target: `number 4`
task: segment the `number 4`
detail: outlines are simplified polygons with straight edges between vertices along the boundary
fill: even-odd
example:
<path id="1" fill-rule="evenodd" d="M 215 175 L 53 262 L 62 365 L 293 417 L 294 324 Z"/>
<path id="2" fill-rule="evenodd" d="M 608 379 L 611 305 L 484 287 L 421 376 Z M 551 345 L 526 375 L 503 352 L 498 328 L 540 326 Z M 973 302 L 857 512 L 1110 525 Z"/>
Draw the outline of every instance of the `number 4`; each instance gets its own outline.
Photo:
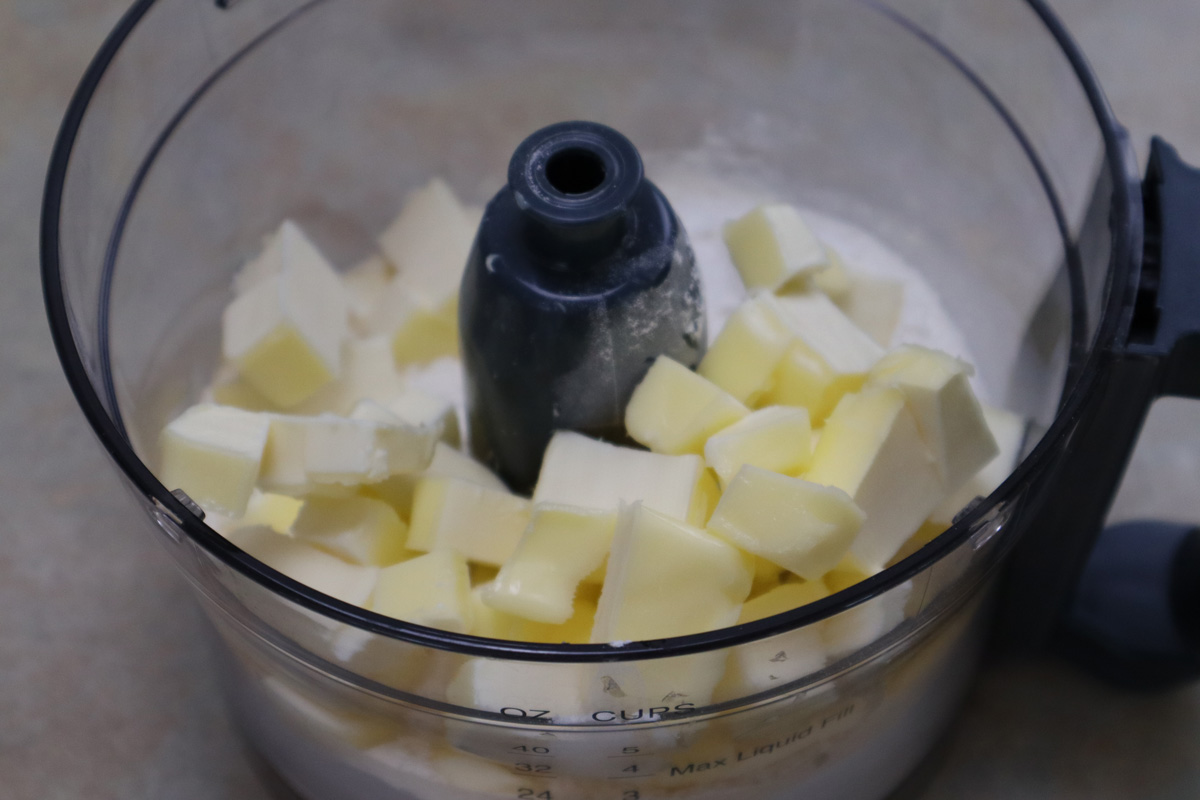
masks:
<path id="1" fill-rule="evenodd" d="M 526 788 L 518 788 L 517 798 L 537 800 L 552 800 L 552 793 L 548 790 L 539 793 L 532 789 Z"/>

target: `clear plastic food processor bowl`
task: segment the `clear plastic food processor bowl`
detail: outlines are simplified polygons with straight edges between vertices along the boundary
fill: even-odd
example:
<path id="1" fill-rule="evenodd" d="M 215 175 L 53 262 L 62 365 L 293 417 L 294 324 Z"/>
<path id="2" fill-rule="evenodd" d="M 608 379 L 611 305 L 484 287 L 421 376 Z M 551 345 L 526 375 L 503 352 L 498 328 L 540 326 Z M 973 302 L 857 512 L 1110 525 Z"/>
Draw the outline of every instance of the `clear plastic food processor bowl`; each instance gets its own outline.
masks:
<path id="1" fill-rule="evenodd" d="M 1058 404 L 1070 391 L 1069 354 L 1091 341 L 1115 245 L 1103 234 L 1081 233 L 1126 178 L 1106 156 L 1101 103 L 1049 13 L 1038 3 L 992 0 L 587 2 L 338 0 L 162 0 L 137 3 L 98 55 L 66 120 L 47 196 L 47 290 L 51 319 L 69 377 L 89 419 L 150 520 L 145 527 L 172 552 L 216 629 L 231 707 L 255 747 L 302 796 L 313 798 L 648 800 L 663 798 L 881 798 L 893 790 L 933 746 L 970 682 L 988 625 L 993 579 L 1049 458 Z M 441 175 L 469 202 L 482 203 L 503 185 L 508 156 L 526 134 L 548 123 L 592 119 L 625 132 L 641 149 L 649 178 L 681 164 L 865 229 L 924 276 L 965 338 L 986 397 L 1030 420 L 1023 462 L 1004 484 L 932 543 L 872 579 L 796 611 L 719 632 L 623 646 L 521 644 L 443 633 L 372 614 L 311 591 L 236 550 L 154 477 L 157 431 L 197 396 L 219 359 L 219 322 L 233 274 L 285 216 L 299 221 L 337 265 L 350 265 L 368 254 L 407 191 Z M 466 670 L 488 675 L 491 688 L 468 707 L 448 686 Z M 1061 276 L 1067 263 L 1085 270 L 1071 297 Z"/>

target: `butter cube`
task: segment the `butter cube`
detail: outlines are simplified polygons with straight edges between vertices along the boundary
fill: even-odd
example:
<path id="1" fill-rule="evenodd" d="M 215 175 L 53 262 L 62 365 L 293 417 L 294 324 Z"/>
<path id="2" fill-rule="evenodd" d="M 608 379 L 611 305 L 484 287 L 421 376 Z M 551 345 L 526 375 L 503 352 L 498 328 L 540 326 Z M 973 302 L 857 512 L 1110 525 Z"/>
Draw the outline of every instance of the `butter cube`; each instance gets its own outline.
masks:
<path id="1" fill-rule="evenodd" d="M 261 258 L 272 263 L 274 272 L 253 285 L 227 305 L 223 316 L 222 343 L 224 356 L 236 365 L 243 379 L 279 408 L 292 408 L 339 375 L 342 343 L 348 334 L 348 304 L 342 284 L 331 266 L 294 223 L 285 221 Z"/>
<path id="2" fill-rule="evenodd" d="M 386 405 L 387 409 L 405 422 L 416 425 L 437 427 L 441 432 L 441 441 L 456 448 L 461 446 L 461 435 L 459 419 L 456 408 L 453 403 L 426 393 L 416 388 L 407 388 Z"/>
<path id="3" fill-rule="evenodd" d="M 822 625 L 818 623 L 769 638 L 740 645 L 730 649 L 724 677 L 715 692 L 717 701 L 739 699 L 786 684 L 822 669 L 827 661 Z M 786 582 L 762 595 L 745 602 L 737 624 L 752 622 L 794 609 L 829 596 L 821 581 Z"/>
<path id="4" fill-rule="evenodd" d="M 613 539 L 617 515 L 616 511 L 605 512 L 567 506 L 539 505 L 534 507 L 532 517 L 513 554 L 503 565 L 488 592 L 483 595 L 483 602 L 495 609 L 534 621 L 552 624 L 563 624 L 573 615 L 576 590 L 589 575 L 604 565 Z"/>
<path id="5" fill-rule="evenodd" d="M 747 301 L 735 310 L 709 348 L 697 369 L 698 373 L 744 404 L 754 406 L 764 393 L 771 388 L 776 367 L 790 347 L 793 338 L 790 331 L 779 318 L 773 303 L 760 296 Z"/>
<path id="6" fill-rule="evenodd" d="M 444 357 L 458 358 L 459 354 L 458 325 L 458 302 L 455 294 L 440 305 L 427 307 L 413 302 L 406 303 L 397 292 L 392 292 L 384 299 L 394 303 L 398 311 L 392 334 L 392 350 L 395 361 L 400 365 L 415 365 L 426 364 Z M 396 287 L 403 286 L 397 281 Z"/>
<path id="7" fill-rule="evenodd" d="M 848 554 L 844 559 L 824 576 L 823 581 L 831 594 L 844 590 L 864 580 L 879 571 L 866 569 L 852 554 Z"/>
<path id="8" fill-rule="evenodd" d="M 811 283 L 812 287 L 823 293 L 840 306 L 848 299 L 853 289 L 853 279 L 839 253 L 831 247 L 826 246 L 826 252 L 827 266 L 812 274 Z"/>
<path id="9" fill-rule="evenodd" d="M 397 268 L 396 285 L 426 308 L 440 308 L 456 294 L 475 235 L 475 224 L 447 184 L 436 177 L 423 187 L 409 194 L 398 216 L 378 239 L 382 254 Z"/>
<path id="10" fill-rule="evenodd" d="M 351 325 L 360 336 L 369 336 L 378 332 L 375 328 L 374 323 L 380 302 L 394 276 L 394 268 L 382 255 L 373 254 L 343 273 L 341 279 L 346 291 Z"/>
<path id="11" fill-rule="evenodd" d="M 583 591 L 574 599 L 574 606 L 569 618 L 561 624 L 551 624 L 538 622 L 502 611 L 488 604 L 484 598 L 494 589 L 492 583 L 486 583 L 472 589 L 472 625 L 469 634 L 491 638 L 528 642 L 587 644 L 594 624 L 598 592 L 595 587 L 588 587 L 591 591 Z"/>
<path id="12" fill-rule="evenodd" d="M 337 379 L 326 385 L 290 410 L 293 414 L 308 415 L 327 413 L 347 416 L 362 400 L 370 400 L 383 405 L 390 404 L 404 392 L 404 385 L 393 360 L 390 343 L 386 337 L 377 336 L 371 338 L 350 340 L 345 343 L 342 350 L 342 370 Z"/>
<path id="13" fill-rule="evenodd" d="M 410 518 L 416 485 L 423 478 L 429 477 L 454 478 L 462 479 L 496 491 L 507 492 L 507 486 L 485 466 L 440 440 L 435 444 L 431 461 L 423 471 L 414 473 L 400 473 L 365 488 L 368 493 L 382 499 L 394 507 L 403 518 Z"/>
<path id="14" fill-rule="evenodd" d="M 746 416 L 750 412 L 740 402 L 716 385 L 666 356 L 659 356 L 634 391 L 626 408 L 625 427 L 631 437 L 655 452 L 673 455 L 702 452 L 705 442 L 710 436 Z"/>
<path id="15" fill-rule="evenodd" d="M 905 346 L 890 353 L 874 367 L 867 382 L 869 386 L 893 386 L 903 392 L 923 438 L 934 456 L 946 493 L 957 490 L 1000 452 L 987 424 L 981 406 L 968 381 L 970 366 L 944 353 L 916 346 Z"/>
<path id="16" fill-rule="evenodd" d="M 442 434 L 442 428 L 436 423 L 432 425 L 412 424 L 402 419 L 390 410 L 369 399 L 360 401 L 350 414 L 350 419 L 375 423 L 379 442 L 386 453 L 388 474 L 416 472 L 428 466 L 432 459 L 435 447 Z"/>
<path id="17" fill-rule="evenodd" d="M 387 566 L 397 563 L 412 554 L 405 547 L 407 528 L 392 508 L 382 501 L 364 497 L 333 498 L 314 496 L 305 501 L 293 525 L 292 532 L 296 539 L 306 542 L 352 563 L 373 566 Z"/>
<path id="18" fill-rule="evenodd" d="M 248 411 L 277 411 L 278 407 L 240 377 L 235 366 L 225 361 L 218 369 L 211 384 L 201 393 L 200 402 L 211 404 L 236 407 Z"/>
<path id="19" fill-rule="evenodd" d="M 624 503 L 642 502 L 646 507 L 680 520 L 693 521 L 699 509 L 707 505 L 696 500 L 696 493 L 705 491 L 705 465 L 697 455 L 668 456 L 601 442 L 573 432 L 559 431 L 554 434 L 546 450 L 533 498 L 535 504 L 558 504 L 610 512 Z"/>
<path id="20" fill-rule="evenodd" d="M 169 489 L 180 488 L 202 506 L 230 516 L 240 517 L 246 509 L 262 464 L 270 423 L 267 416 L 230 407 L 204 404 L 191 407 L 166 426 L 160 438 L 162 458 L 159 478 Z"/>
<path id="21" fill-rule="evenodd" d="M 843 490 L 782 475 L 752 466 L 744 466 L 731 481 L 709 523 L 708 530 L 715 535 L 809 580 L 819 580 L 842 559 L 863 523 L 863 513 Z"/>
<path id="22" fill-rule="evenodd" d="M 355 606 L 366 607 L 372 595 L 379 572 L 377 568 L 350 564 L 302 541 L 278 533 L 265 526 L 248 526 L 234 530 L 226 536 L 231 542 L 269 567 L 306 586 L 341 601 Z"/>
<path id="23" fill-rule="evenodd" d="M 745 602 L 737 622 L 743 624 L 763 619 L 792 610 L 828 597 L 831 593 L 822 580 L 800 581 L 791 580 L 783 583 L 761 595 Z"/>
<path id="24" fill-rule="evenodd" d="M 822 624 L 821 633 L 829 658 L 833 660 L 851 654 L 875 642 L 900 625 L 906 619 L 906 605 L 912 591 L 912 581 L 907 581 L 885 593 L 824 620 Z"/>
<path id="25" fill-rule="evenodd" d="M 623 508 L 619 519 L 591 637 L 592 643 L 667 638 L 718 629 L 734 623 L 751 588 L 754 571 L 752 560 L 735 547 L 705 531 L 659 513 L 639 504 Z"/>
<path id="26" fill-rule="evenodd" d="M 264 525 L 279 533 L 289 534 L 305 501 L 286 495 L 254 491 L 241 521 L 242 525 Z"/>
<path id="27" fill-rule="evenodd" d="M 417 551 L 453 550 L 473 561 L 500 567 L 512 556 L 530 520 L 530 502 L 507 492 L 488 488 L 464 479 L 426 477 L 416 484 L 409 535 L 408 547 Z"/>
<path id="28" fill-rule="evenodd" d="M 868 570 L 879 571 L 943 500 L 946 494 L 935 457 L 920 434 L 915 418 L 906 405 L 905 395 L 899 389 L 873 389 L 844 396 L 827 421 L 815 450 L 811 466 L 803 477 L 810 482 L 836 487 L 848 493 L 867 516 L 851 548 L 852 553 Z"/>
<path id="29" fill-rule="evenodd" d="M 828 265 L 826 251 L 796 209 L 784 204 L 761 205 L 740 218 L 724 225 L 723 235 L 731 257 L 748 289 L 762 288 L 773 290 L 800 276 L 810 275 Z"/>
<path id="30" fill-rule="evenodd" d="M 955 516 L 977 497 L 986 497 L 998 488 L 1015 468 L 1020 458 L 1025 432 L 1025 422 L 1022 418 L 1003 409 L 982 406 L 983 414 L 988 428 L 997 444 L 1000 453 L 947 498 L 930 516 L 930 522 L 940 525 L 944 529 L 952 524 Z"/>
<path id="31" fill-rule="evenodd" d="M 814 292 L 777 298 L 774 302 L 781 318 L 793 333 L 793 344 L 777 368 L 773 387 L 762 400 L 765 404 L 796 405 L 808 408 L 814 425 L 820 423 L 834 407 L 843 394 L 858 390 L 863 384 L 870 369 L 883 354 L 882 349 L 855 325 L 824 294 Z"/>
<path id="32" fill-rule="evenodd" d="M 461 555 L 450 550 L 439 550 L 381 569 L 370 610 L 404 621 L 457 633 L 466 633 L 471 626 L 471 608 L 469 579 L 466 561 Z"/>
<path id="33" fill-rule="evenodd" d="M 834 300 L 849 319 L 883 348 L 888 346 L 901 317 L 904 299 L 904 286 L 900 282 L 857 274 L 849 277 L 849 285 L 846 293 Z"/>
<path id="34" fill-rule="evenodd" d="M 797 475 L 808 466 L 812 452 L 812 432 L 807 409 L 795 407 L 773 406 L 756 411 L 713 436 L 707 441 L 704 451 L 706 461 L 720 479 L 722 486 L 727 486 L 741 467 L 747 464 L 787 475 Z"/>

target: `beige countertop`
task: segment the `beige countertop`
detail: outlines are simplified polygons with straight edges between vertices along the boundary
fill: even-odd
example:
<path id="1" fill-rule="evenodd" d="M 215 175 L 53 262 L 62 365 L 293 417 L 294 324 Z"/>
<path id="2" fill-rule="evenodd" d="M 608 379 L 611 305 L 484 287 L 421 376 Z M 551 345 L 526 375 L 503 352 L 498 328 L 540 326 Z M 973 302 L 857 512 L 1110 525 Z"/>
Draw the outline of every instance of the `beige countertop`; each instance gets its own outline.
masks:
<path id="1" fill-rule="evenodd" d="M 0 643 L 0 797 L 16 800 L 71 798 L 138 800 L 251 800 L 269 797 L 219 700 L 197 607 L 161 548 L 149 545 L 129 519 L 134 510 L 67 390 L 47 330 L 39 295 L 37 237 L 42 184 L 54 134 L 75 82 L 126 4 L 112 0 L 0 0 L 0 318 Z M 938 774 L 922 798 L 1178 800 L 1200 796 L 1200 685 L 1163 694 L 1134 695 L 1113 690 L 1052 660 L 1005 661 L 986 666 L 951 736 Z M 1194 162 L 1200 162 L 1200 2 L 1193 0 L 1059 0 L 1054 4 L 1093 61 L 1118 115 L 1131 130 L 1143 159 L 1150 134 L 1163 134 Z M 1156 407 L 1116 504 L 1116 517 L 1152 515 L 1200 522 L 1200 405 L 1171 400 Z"/>

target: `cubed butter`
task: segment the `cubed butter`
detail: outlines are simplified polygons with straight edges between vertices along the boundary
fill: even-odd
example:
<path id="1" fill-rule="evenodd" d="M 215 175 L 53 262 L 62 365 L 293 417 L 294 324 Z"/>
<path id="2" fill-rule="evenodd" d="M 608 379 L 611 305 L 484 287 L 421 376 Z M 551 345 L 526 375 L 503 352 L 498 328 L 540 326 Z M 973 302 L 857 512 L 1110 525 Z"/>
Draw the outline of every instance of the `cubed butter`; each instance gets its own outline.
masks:
<path id="1" fill-rule="evenodd" d="M 752 622 L 786 612 L 828 597 L 830 592 L 822 580 L 808 581 L 789 580 L 755 598 L 746 601 L 736 623 L 741 624 Z"/>
<path id="2" fill-rule="evenodd" d="M 394 276 L 394 269 L 388 260 L 376 252 L 343 273 L 341 279 L 346 292 L 351 326 L 358 335 L 366 337 L 377 332 L 373 323 L 384 295 Z"/>
<path id="3" fill-rule="evenodd" d="M 734 623 L 751 588 L 754 571 L 752 558 L 716 536 L 638 504 L 622 508 L 590 641 L 596 643 L 654 639 L 686 635 L 722 628 Z"/>
<path id="4" fill-rule="evenodd" d="M 562 624 L 553 624 L 537 622 L 502 611 L 486 603 L 484 598 L 492 591 L 492 584 L 486 583 L 472 589 L 472 627 L 469 632 L 474 635 L 507 640 L 546 643 L 587 644 L 593 627 L 598 595 L 598 587 L 584 587 L 574 601 L 571 616 Z"/>
<path id="5" fill-rule="evenodd" d="M 203 404 L 191 407 L 166 426 L 160 438 L 162 458 L 159 479 L 170 489 L 180 488 L 202 506 L 233 517 L 240 517 L 246 509 L 263 461 L 270 424 L 267 416 L 231 407 Z"/>
<path id="6" fill-rule="evenodd" d="M 388 410 L 407 423 L 424 426 L 437 426 L 441 432 L 441 441 L 454 448 L 461 447 L 461 432 L 457 411 L 453 403 L 410 386 L 386 405 Z"/>
<path id="7" fill-rule="evenodd" d="M 256 525 L 236 529 L 226 536 L 231 542 L 269 567 L 306 586 L 341 601 L 355 606 L 366 607 L 374 590 L 379 573 L 378 568 L 351 564 L 300 540 L 280 534 L 265 526 Z"/>
<path id="8" fill-rule="evenodd" d="M 822 293 L 811 292 L 773 299 L 780 317 L 793 333 L 792 346 L 777 367 L 772 388 L 762 399 L 763 404 L 793 405 L 808 408 L 813 424 L 820 424 L 845 393 L 856 391 L 862 386 L 870 369 L 883 354 L 883 350 L 852 322 Z"/>
<path id="9" fill-rule="evenodd" d="M 469 577 L 466 560 L 459 554 L 451 550 L 438 550 L 380 569 L 371 609 L 381 614 L 412 623 L 458 633 L 466 633 L 471 625 L 471 607 Z"/>
<path id="10" fill-rule="evenodd" d="M 412 554 L 405 547 L 407 528 L 392 508 L 382 501 L 365 497 L 335 498 L 312 496 L 305 500 L 292 527 L 292 536 L 352 563 L 373 566 L 387 566 L 397 563 Z"/>
<path id="11" fill-rule="evenodd" d="M 442 435 L 441 425 L 437 422 L 428 425 L 411 423 L 401 418 L 390 410 L 369 399 L 358 402 L 350 414 L 350 419 L 376 423 L 379 443 L 386 453 L 388 474 L 413 473 L 424 469 L 431 463 L 435 448 Z"/>
<path id="12" fill-rule="evenodd" d="M 773 304 L 764 296 L 758 296 L 745 302 L 734 311 L 708 349 L 696 372 L 741 402 L 752 407 L 772 387 L 775 370 L 790 346 L 793 338 L 791 332 L 781 320 Z"/>
<path id="13" fill-rule="evenodd" d="M 626 408 L 625 427 L 631 437 L 654 452 L 674 455 L 703 452 L 704 444 L 710 436 L 746 416 L 750 412 L 742 403 L 713 383 L 666 356 L 659 356 L 634 391 Z"/>
<path id="14" fill-rule="evenodd" d="M 436 177 L 423 187 L 410 193 L 397 217 L 378 239 L 381 252 L 397 269 L 396 285 L 426 308 L 440 308 L 458 292 L 459 283 L 475 236 L 475 225 L 448 185 Z"/>
<path id="15" fill-rule="evenodd" d="M 241 523 L 245 525 L 265 525 L 280 533 L 289 533 L 305 501 L 291 496 L 254 490 Z"/>
<path id="16" fill-rule="evenodd" d="M 864 522 L 863 512 L 844 491 L 772 472 L 753 466 L 744 466 L 731 481 L 709 522 L 708 531 L 746 551 L 775 563 L 808 580 L 819 580 L 842 559 Z"/>
<path id="17" fill-rule="evenodd" d="M 431 461 L 423 471 L 414 473 L 400 473 L 364 488 L 368 493 L 389 503 L 404 519 L 411 519 L 414 492 L 417 484 L 421 479 L 429 477 L 454 478 L 462 479 L 496 491 L 507 492 L 507 486 L 484 465 L 440 440 L 435 444 Z"/>
<path id="18" fill-rule="evenodd" d="M 850 320 L 882 347 L 889 346 L 901 316 L 904 300 L 904 286 L 901 282 L 865 275 L 856 274 L 849 277 L 848 290 L 840 297 L 831 296 Z"/>
<path id="19" fill-rule="evenodd" d="M 826 252 L 827 266 L 813 273 L 810 286 L 824 293 L 839 306 L 849 298 L 853 285 L 853 279 L 839 253 L 831 247 L 826 246 Z"/>
<path id="20" fill-rule="evenodd" d="M 987 425 L 982 408 L 967 379 L 971 368 L 963 362 L 939 351 L 911 345 L 899 348 L 880 360 L 870 373 L 867 385 L 899 388 L 903 392 L 923 438 L 934 455 L 946 494 L 956 491 L 999 453 L 999 448 Z"/>
<path id="21" fill-rule="evenodd" d="M 530 519 L 530 501 L 504 491 L 488 488 L 464 479 L 427 477 L 419 481 L 415 489 L 408 543 L 409 548 L 420 551 L 452 550 L 475 562 L 501 566 L 513 555 Z"/>
<path id="22" fill-rule="evenodd" d="M 741 467 L 747 464 L 787 475 L 797 475 L 810 463 L 812 452 L 812 432 L 808 410 L 799 407 L 773 406 L 756 411 L 708 439 L 704 449 L 705 460 L 720 479 L 722 486 L 727 486 Z"/>
<path id="23" fill-rule="evenodd" d="M 458 358 L 459 354 L 458 327 L 458 305 L 457 296 L 453 296 L 439 306 L 427 307 L 411 302 L 398 317 L 392 331 L 392 352 L 396 363 L 400 365 L 415 365 L 426 364 L 444 357 Z M 397 307 L 401 307 L 401 301 L 395 300 Z"/>
<path id="24" fill-rule="evenodd" d="M 530 522 L 511 557 L 504 563 L 489 590 L 483 596 L 483 602 L 500 611 L 537 622 L 562 625 L 574 614 L 574 600 L 578 587 L 592 573 L 604 565 L 613 539 L 617 515 L 616 510 L 605 512 L 568 506 L 539 505 L 534 507 Z"/>
<path id="25" fill-rule="evenodd" d="M 601 442 L 574 432 L 560 431 L 554 434 L 546 450 L 533 497 L 534 504 L 559 504 L 611 512 L 623 503 L 642 502 L 646 507 L 680 520 L 695 522 L 698 509 L 708 504 L 696 502 L 696 492 L 705 490 L 705 464 L 697 455 L 668 456 Z"/>
<path id="26" fill-rule="evenodd" d="M 977 497 L 986 497 L 998 488 L 1015 468 L 1020 458 L 1025 432 L 1025 420 L 1007 410 L 983 406 L 984 419 L 998 446 L 999 454 L 947 498 L 930 516 L 930 521 L 944 528 L 952 524 L 955 516 Z"/>
<path id="27" fill-rule="evenodd" d="M 795 208 L 784 203 L 759 206 L 740 218 L 726 224 L 723 233 L 729 253 L 747 288 L 773 290 L 800 276 L 813 274 L 827 265 L 827 255 L 824 247 Z"/>
<path id="28" fill-rule="evenodd" d="M 337 379 L 323 387 L 307 399 L 290 410 L 293 414 L 312 415 L 323 413 L 347 415 L 364 399 L 388 406 L 404 392 L 404 385 L 393 360 L 390 343 L 386 337 L 377 336 L 364 339 L 355 339 L 345 342 L 342 351 L 342 369 Z"/>
<path id="29" fill-rule="evenodd" d="M 905 395 L 899 389 L 874 389 L 844 396 L 828 419 L 815 449 L 811 466 L 803 477 L 814 483 L 836 487 L 848 493 L 867 516 L 850 550 L 865 568 L 876 572 L 884 566 L 944 498 L 945 492 L 935 457 L 920 434 L 915 418 L 906 405 Z"/>
<path id="30" fill-rule="evenodd" d="M 236 365 L 243 379 L 274 404 L 284 409 L 294 407 L 340 374 L 342 343 L 348 335 L 348 304 L 342 284 L 330 264 L 294 223 L 285 221 L 261 258 L 273 262 L 273 273 L 253 284 L 226 307 L 222 323 L 222 344 L 224 356 Z"/>

